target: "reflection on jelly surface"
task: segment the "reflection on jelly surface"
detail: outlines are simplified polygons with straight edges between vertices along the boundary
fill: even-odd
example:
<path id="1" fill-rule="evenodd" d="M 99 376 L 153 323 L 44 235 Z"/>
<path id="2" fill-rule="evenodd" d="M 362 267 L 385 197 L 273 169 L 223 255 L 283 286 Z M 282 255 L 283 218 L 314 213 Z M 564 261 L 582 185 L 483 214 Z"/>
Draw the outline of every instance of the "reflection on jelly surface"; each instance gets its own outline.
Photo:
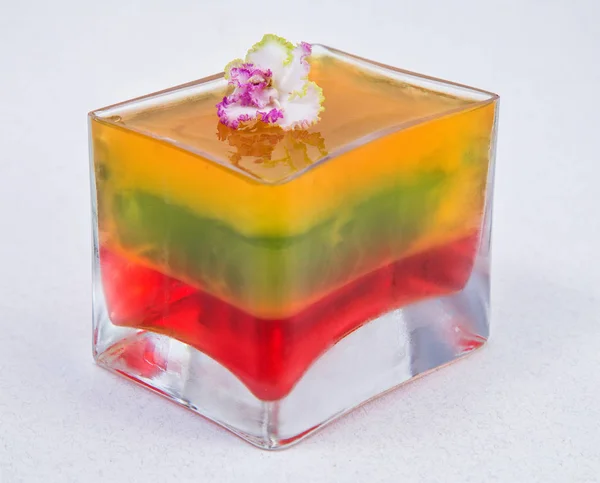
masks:
<path id="1" fill-rule="evenodd" d="M 482 226 L 490 144 L 495 105 L 470 101 L 379 78 L 336 60 L 315 58 L 311 75 L 327 93 L 322 121 L 308 131 L 287 132 L 262 126 L 236 132 L 218 124 L 214 105 L 225 92 L 219 89 L 175 104 L 138 112 L 109 121 L 94 118 L 92 125 L 97 194 L 101 276 L 111 323 L 165 334 L 189 344 L 227 367 L 262 401 L 284 398 L 315 359 L 348 333 L 384 313 L 407 304 L 461 290 L 471 274 Z M 380 130 L 403 125 L 407 127 L 383 136 L 373 136 Z M 358 139 L 363 142 L 349 150 L 344 147 Z"/>

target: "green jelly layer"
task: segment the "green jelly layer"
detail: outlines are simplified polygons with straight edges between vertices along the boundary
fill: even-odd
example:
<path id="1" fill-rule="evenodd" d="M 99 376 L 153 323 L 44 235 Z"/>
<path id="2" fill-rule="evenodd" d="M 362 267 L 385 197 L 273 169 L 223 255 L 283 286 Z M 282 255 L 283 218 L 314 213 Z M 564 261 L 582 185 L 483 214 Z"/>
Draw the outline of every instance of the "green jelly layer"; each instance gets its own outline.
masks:
<path id="1" fill-rule="evenodd" d="M 100 227 L 111 227 L 107 238 L 121 249 L 147 261 L 169 275 L 193 284 L 251 313 L 277 315 L 297 311 L 305 301 L 312 300 L 387 262 L 400 258 L 427 234 L 434 222 L 434 216 L 443 196 L 443 188 L 448 175 L 442 172 L 430 172 L 379 193 L 354 206 L 344 207 L 333 217 L 301 235 L 290 237 L 248 238 L 217 220 L 200 217 L 184 207 L 172 204 L 161 198 L 141 191 L 103 192 L 100 216 Z"/>

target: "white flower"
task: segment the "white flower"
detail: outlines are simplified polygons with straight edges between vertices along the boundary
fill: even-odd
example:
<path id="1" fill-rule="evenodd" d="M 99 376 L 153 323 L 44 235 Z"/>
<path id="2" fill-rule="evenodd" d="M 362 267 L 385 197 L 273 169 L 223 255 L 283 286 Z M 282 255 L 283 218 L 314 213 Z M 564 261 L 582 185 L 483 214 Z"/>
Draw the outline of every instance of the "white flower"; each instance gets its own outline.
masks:
<path id="1" fill-rule="evenodd" d="M 234 92 L 217 105 L 220 122 L 236 130 L 242 124 L 259 120 L 266 123 L 277 125 L 286 130 L 298 128 L 305 129 L 319 121 L 323 106 L 324 97 L 321 88 L 315 83 L 308 80 L 310 65 L 307 59 L 311 52 L 311 46 L 304 42 L 295 46 L 279 36 L 266 34 L 261 41 L 253 46 L 248 53 L 245 60 L 237 59 L 227 65 L 225 69 L 225 77 L 234 87 Z"/>

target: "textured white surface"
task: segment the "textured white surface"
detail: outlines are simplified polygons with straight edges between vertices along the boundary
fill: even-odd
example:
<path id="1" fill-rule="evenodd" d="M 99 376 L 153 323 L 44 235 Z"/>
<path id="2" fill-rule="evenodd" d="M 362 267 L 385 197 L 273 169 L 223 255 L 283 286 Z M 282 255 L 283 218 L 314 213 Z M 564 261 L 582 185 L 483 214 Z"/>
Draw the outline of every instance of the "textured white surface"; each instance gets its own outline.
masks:
<path id="1" fill-rule="evenodd" d="M 183 0 L 19 1 L 0 0 L 0 482 L 32 482 L 314 482 L 559 482 L 600 481 L 600 245 L 598 132 L 599 96 L 600 6 L 596 0 L 487 0 L 355 1 L 251 2 Z M 493 276 L 493 335 L 488 347 L 466 360 L 406 386 L 366 406 L 285 453 L 264 453 L 192 414 L 93 365 L 90 348 L 90 233 L 86 111 L 216 72 L 229 60 L 239 56 L 267 30 L 298 40 L 319 41 L 372 59 L 499 92 L 502 98 L 496 198 Z"/>

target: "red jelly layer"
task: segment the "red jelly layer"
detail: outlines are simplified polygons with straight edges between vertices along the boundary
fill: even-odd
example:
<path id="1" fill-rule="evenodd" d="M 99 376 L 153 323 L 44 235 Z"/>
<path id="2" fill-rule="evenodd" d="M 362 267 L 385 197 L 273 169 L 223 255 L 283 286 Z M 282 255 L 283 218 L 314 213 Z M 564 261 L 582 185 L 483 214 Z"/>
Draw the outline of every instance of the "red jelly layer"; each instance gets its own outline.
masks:
<path id="1" fill-rule="evenodd" d="M 348 284 L 297 314 L 283 319 L 261 319 L 244 312 L 225 302 L 156 271 L 134 263 L 106 249 L 101 249 L 100 256 L 103 286 L 111 321 L 115 324 L 162 333 L 179 340 L 201 351 L 229 369 L 261 400 L 277 400 L 287 395 L 309 366 L 326 350 L 350 332 L 372 319 L 388 311 L 425 298 L 447 294 L 463 288 L 472 270 L 478 237 L 474 235 L 388 265 L 370 273 Z"/>

